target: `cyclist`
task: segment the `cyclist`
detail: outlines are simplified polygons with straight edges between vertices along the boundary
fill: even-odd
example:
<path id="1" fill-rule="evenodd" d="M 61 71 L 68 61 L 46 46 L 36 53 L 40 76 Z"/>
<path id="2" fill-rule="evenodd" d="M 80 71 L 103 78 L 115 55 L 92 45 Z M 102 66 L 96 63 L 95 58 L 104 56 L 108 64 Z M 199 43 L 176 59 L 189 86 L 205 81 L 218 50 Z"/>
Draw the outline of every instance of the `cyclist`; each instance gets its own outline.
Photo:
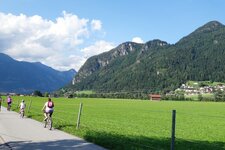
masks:
<path id="1" fill-rule="evenodd" d="M 25 112 L 26 105 L 24 100 L 21 101 L 23 102 L 21 102 L 19 107 L 20 109 L 20 113 L 24 112 L 23 113 Z M 23 114 L 23 115 L 24 115 L 25 114 Z"/>
<path id="2" fill-rule="evenodd" d="M 52 115 L 54 110 L 53 107 L 54 109 L 54 104 L 52 100 L 50 99 L 52 98 L 48 98 L 48 100 L 44 105 L 42 109 L 42 110 L 44 113 L 45 118 L 44 121 L 46 121 L 48 117 L 47 116 L 48 113 L 51 118 Z"/>
<path id="3" fill-rule="evenodd" d="M 7 110 L 10 111 L 12 100 L 12 99 L 9 95 L 7 98 L 7 103 L 8 105 Z"/>

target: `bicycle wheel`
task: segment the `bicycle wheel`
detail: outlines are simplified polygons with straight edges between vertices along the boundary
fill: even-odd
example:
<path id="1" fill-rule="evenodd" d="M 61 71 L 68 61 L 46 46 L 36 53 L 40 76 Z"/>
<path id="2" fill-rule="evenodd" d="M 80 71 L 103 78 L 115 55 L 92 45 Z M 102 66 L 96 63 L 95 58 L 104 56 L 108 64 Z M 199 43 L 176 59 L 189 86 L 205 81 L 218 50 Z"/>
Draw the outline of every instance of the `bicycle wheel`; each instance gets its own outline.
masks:
<path id="1" fill-rule="evenodd" d="M 20 109 L 20 118 L 24 118 L 24 109 Z"/>
<path id="2" fill-rule="evenodd" d="M 24 111 L 21 111 L 21 118 L 24 118 Z"/>
<path id="3" fill-rule="evenodd" d="M 7 111 L 10 111 L 10 105 L 7 106 Z"/>
<path id="4" fill-rule="evenodd" d="M 47 125 L 49 130 L 53 129 L 52 128 L 52 118 L 50 117 L 49 116 L 47 122 L 48 120 L 48 125 Z"/>
<path id="5" fill-rule="evenodd" d="M 44 120 L 44 128 L 48 127 L 47 126 L 47 120 Z"/>

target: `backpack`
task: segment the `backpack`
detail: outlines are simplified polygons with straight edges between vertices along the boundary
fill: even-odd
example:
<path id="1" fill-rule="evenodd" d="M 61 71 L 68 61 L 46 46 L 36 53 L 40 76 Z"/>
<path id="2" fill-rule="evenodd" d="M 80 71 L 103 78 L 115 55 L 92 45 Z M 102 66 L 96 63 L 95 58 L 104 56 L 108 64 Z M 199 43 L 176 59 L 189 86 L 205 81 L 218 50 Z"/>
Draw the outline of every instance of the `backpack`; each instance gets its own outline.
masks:
<path id="1" fill-rule="evenodd" d="M 10 103 L 12 102 L 12 99 L 9 97 L 8 96 L 7 102 Z"/>
<path id="2" fill-rule="evenodd" d="M 54 103 L 51 101 L 48 102 L 48 107 L 51 108 L 55 107 L 54 106 Z"/>

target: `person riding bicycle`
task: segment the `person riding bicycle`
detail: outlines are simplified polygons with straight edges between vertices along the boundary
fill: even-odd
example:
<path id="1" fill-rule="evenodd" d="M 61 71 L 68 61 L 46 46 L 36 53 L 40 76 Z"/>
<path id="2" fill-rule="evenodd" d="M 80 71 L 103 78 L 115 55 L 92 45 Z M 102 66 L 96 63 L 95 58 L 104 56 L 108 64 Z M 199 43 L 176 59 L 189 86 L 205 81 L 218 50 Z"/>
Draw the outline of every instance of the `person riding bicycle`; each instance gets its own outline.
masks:
<path id="1" fill-rule="evenodd" d="M 8 105 L 7 110 L 9 111 L 11 106 L 12 100 L 12 99 L 9 95 L 7 98 L 7 103 Z"/>
<path id="2" fill-rule="evenodd" d="M 23 99 L 19 106 L 20 110 L 20 114 L 22 112 L 25 112 L 26 105 L 24 100 Z"/>
<path id="3" fill-rule="evenodd" d="M 44 113 L 45 118 L 44 121 L 46 121 L 48 117 L 47 116 L 48 113 L 51 118 L 52 115 L 54 110 L 53 107 L 54 109 L 54 104 L 52 100 L 50 99 L 52 98 L 48 98 L 48 100 L 44 105 L 42 109 Z"/>

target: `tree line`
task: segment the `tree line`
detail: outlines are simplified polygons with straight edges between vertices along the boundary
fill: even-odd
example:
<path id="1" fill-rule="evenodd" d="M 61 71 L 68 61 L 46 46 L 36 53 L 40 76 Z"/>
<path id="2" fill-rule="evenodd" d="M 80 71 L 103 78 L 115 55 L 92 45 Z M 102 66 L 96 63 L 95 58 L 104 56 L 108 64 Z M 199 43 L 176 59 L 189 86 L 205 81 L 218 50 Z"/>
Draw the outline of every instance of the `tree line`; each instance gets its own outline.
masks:
<path id="1" fill-rule="evenodd" d="M 149 100 L 150 98 L 148 93 L 144 93 L 138 92 L 135 93 L 123 92 L 120 93 L 118 92 L 114 93 L 94 93 L 90 94 L 82 93 L 72 93 L 68 94 L 58 95 L 56 96 L 63 96 L 69 98 L 76 98 L 74 97 L 83 98 L 106 98 L 125 99 L 134 99 Z M 197 95 L 197 99 L 195 98 L 186 97 L 184 93 L 166 94 L 161 94 L 161 100 L 180 101 L 209 101 L 220 102 L 224 102 L 225 100 L 225 92 L 220 90 L 214 92 L 212 96 L 210 97 L 205 96 L 201 94 L 199 94 Z"/>

